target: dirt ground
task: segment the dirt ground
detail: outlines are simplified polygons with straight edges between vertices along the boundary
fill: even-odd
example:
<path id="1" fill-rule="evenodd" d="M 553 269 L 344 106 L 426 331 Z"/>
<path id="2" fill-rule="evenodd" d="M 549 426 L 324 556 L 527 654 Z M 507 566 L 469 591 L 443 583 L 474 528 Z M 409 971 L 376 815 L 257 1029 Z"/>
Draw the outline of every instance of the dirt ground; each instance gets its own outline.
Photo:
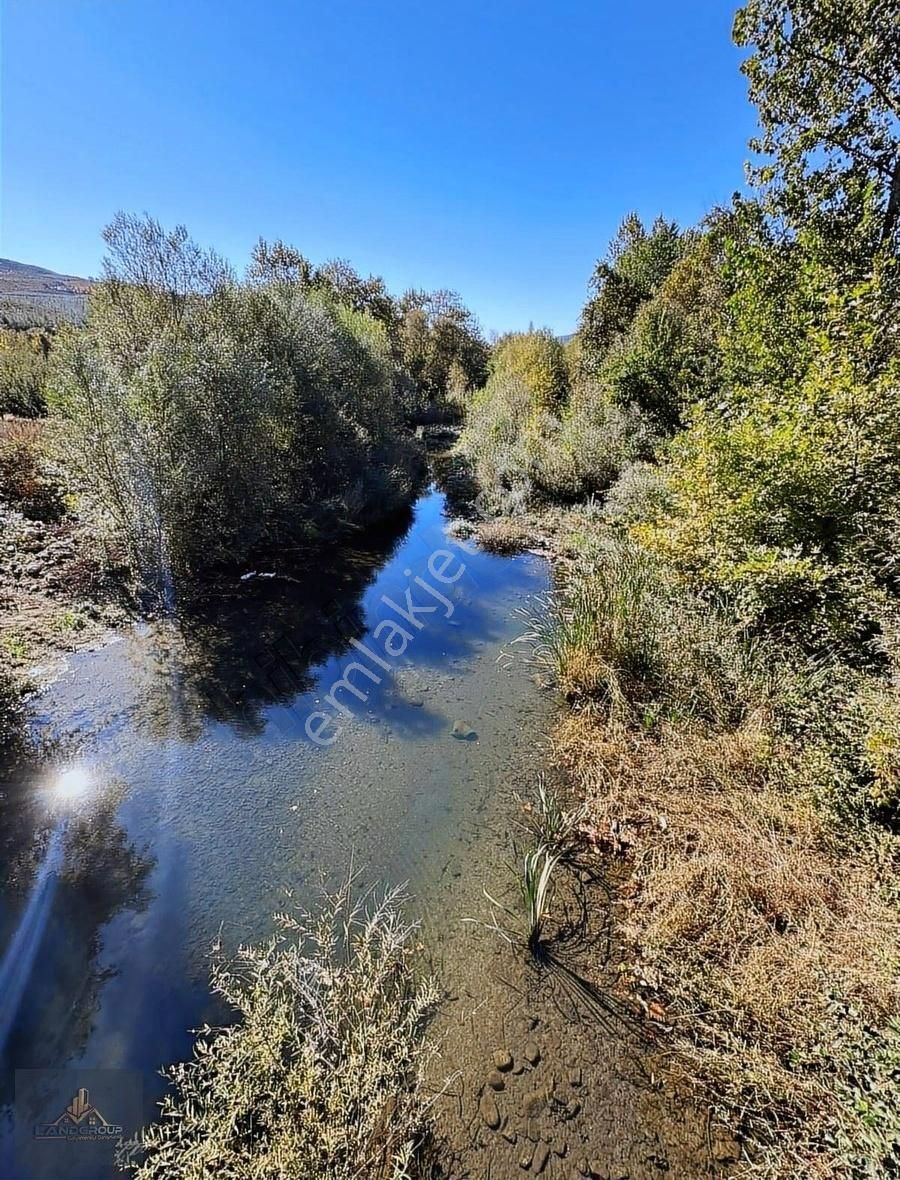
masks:
<path id="1" fill-rule="evenodd" d="M 93 532 L 75 517 L 67 516 L 54 523 L 30 520 L 6 506 L 0 504 L 0 640 L 3 662 L 27 680 L 40 683 L 49 678 L 63 653 L 100 644 L 112 629 L 124 624 L 134 614 L 123 570 L 117 567 Z"/>
<path id="2" fill-rule="evenodd" d="M 434 1032 L 438 1047 L 432 1066 L 437 1174 L 447 1180 L 507 1180 L 525 1175 L 626 1180 L 728 1176 L 739 1159 L 739 1145 L 690 1098 L 665 1079 L 666 1029 L 636 1008 L 628 994 L 615 935 L 615 889 L 608 886 L 596 857 L 556 867 L 551 922 L 545 930 L 543 962 L 537 962 L 519 942 L 511 945 L 490 925 L 496 915 L 501 926 L 514 926 L 516 920 L 491 905 L 481 887 L 514 913 L 517 902 L 514 875 L 517 801 L 501 801 L 477 857 L 484 868 L 483 879 L 457 882 L 448 897 L 452 921 L 436 966 L 450 993 Z"/>

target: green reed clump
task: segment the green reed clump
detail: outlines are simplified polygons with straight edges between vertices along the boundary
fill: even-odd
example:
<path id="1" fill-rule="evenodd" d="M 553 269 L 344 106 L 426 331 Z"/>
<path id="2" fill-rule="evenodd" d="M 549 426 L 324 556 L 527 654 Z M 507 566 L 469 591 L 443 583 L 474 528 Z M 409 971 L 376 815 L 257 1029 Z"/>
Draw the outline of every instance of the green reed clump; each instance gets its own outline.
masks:
<path id="1" fill-rule="evenodd" d="M 519 641 L 530 648 L 531 658 L 554 679 L 569 699 L 602 699 L 616 716 L 695 718 L 717 726 L 735 724 L 757 710 L 773 710 L 803 672 L 791 673 L 783 662 L 773 659 L 770 646 L 749 636 L 720 609 L 676 585 L 653 556 L 628 539 L 603 534 L 566 574 L 562 588 L 535 603 L 525 614 L 527 626 Z"/>
<path id="2" fill-rule="evenodd" d="M 587 805 L 583 803 L 566 809 L 555 789 L 546 782 L 542 774 L 538 782 L 534 800 L 520 800 L 523 808 L 525 826 L 532 832 L 540 847 L 546 848 L 561 858 L 571 851 L 579 826 L 587 814 Z"/>
<path id="3" fill-rule="evenodd" d="M 525 855 L 521 883 L 521 889 L 525 912 L 527 943 L 530 950 L 535 951 L 540 943 L 543 929 L 548 913 L 551 898 L 553 873 L 559 861 L 559 855 L 541 846 Z"/>

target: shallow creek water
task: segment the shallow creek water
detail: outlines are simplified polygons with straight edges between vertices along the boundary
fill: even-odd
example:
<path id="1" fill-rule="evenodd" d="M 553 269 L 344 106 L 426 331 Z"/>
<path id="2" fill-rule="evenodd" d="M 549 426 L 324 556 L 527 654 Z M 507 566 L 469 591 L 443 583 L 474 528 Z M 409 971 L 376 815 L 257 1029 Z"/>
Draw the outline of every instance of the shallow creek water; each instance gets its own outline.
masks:
<path id="1" fill-rule="evenodd" d="M 497 659 L 523 626 L 515 611 L 548 584 L 546 565 L 532 555 L 503 559 L 447 540 L 442 493 L 432 488 L 395 532 L 366 538 L 287 580 L 250 576 L 204 617 L 137 627 L 97 651 L 77 653 L 34 703 L 37 727 L 54 751 L 0 781 L 0 1049 L 2 1056 L 0 1178 L 54 1175 L 47 1152 L 15 1156 L 12 1112 L 17 1070 L 64 1070 L 57 1087 L 86 1086 L 96 1070 L 122 1070 L 122 1087 L 140 1084 L 143 1115 L 149 1118 L 160 1093 L 159 1067 L 190 1055 L 192 1030 L 212 1015 L 207 986 L 209 948 L 219 938 L 226 949 L 270 934 L 272 912 L 312 900 L 320 880 L 335 882 L 353 862 L 365 881 L 409 882 L 412 911 L 423 917 L 426 943 L 439 944 L 447 918 L 445 900 L 465 873 L 472 843 L 483 838 L 483 816 L 500 789 L 526 780 L 551 707 L 521 664 Z M 371 670 L 351 676 L 366 700 L 339 689 L 352 714 L 321 733 L 333 743 L 320 746 L 309 738 L 311 713 L 334 710 L 326 696 L 352 660 Z M 386 599 L 403 607 L 408 589 L 415 605 L 435 607 L 403 626 L 412 637 L 397 657 L 385 652 L 383 620 L 404 621 Z M 50 1144 L 67 1156 L 57 1176 L 112 1175 L 115 1171 L 77 1159 L 80 1143 Z M 440 582 L 428 568 L 437 549 L 454 553 L 444 577 L 465 569 L 455 581 Z M 417 576 L 442 594 L 443 603 L 414 580 Z"/>

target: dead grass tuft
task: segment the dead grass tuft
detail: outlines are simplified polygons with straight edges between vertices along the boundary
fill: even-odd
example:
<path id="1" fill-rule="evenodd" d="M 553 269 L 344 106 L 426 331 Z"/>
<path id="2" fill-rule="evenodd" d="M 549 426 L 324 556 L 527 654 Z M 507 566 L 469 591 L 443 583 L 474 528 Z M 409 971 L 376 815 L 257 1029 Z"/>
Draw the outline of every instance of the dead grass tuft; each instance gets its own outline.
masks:
<path id="1" fill-rule="evenodd" d="M 477 539 L 480 546 L 489 552 L 502 555 L 516 554 L 525 549 L 529 543 L 529 533 L 523 525 L 510 517 L 500 517 L 485 521 L 478 526 Z"/>
<path id="2" fill-rule="evenodd" d="M 754 1174 L 791 1175 L 838 1134 L 855 1134 L 842 1077 L 855 1069 L 842 1056 L 849 1028 L 878 1027 L 900 1013 L 900 916 L 886 898 L 877 867 L 861 852 L 838 846 L 827 820 L 806 795 L 779 789 L 794 752 L 751 720 L 736 731 L 711 734 L 672 725 L 650 735 L 607 723 L 598 709 L 569 713 L 554 739 L 558 760 L 573 773 L 588 802 L 591 819 L 585 833 L 600 849 L 628 856 L 631 872 L 624 890 L 622 932 L 633 947 L 635 988 L 666 1006 L 685 1076 L 714 1096 L 723 1115 L 741 1112 L 743 1131 L 764 1146 Z M 767 1154 L 765 1143 L 774 1132 L 782 1135 L 777 1148 Z"/>

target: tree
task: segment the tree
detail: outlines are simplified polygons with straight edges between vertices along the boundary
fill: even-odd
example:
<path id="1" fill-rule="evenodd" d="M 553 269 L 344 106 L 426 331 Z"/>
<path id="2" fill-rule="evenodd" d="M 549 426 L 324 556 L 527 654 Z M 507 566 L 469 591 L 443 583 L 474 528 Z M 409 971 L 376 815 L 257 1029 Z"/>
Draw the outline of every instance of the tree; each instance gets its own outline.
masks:
<path id="1" fill-rule="evenodd" d="M 606 258 L 597 263 L 591 282 L 593 294 L 584 307 L 579 332 L 583 365 L 588 373 L 595 374 L 607 351 L 629 328 L 642 304 L 649 300 L 671 270 L 681 253 L 681 235 L 675 223 L 657 217 L 649 233 L 637 215 L 633 213 L 626 217 L 609 247 Z"/>
<path id="2" fill-rule="evenodd" d="M 735 43 L 754 50 L 741 67 L 749 82 L 750 99 L 758 108 L 762 133 L 750 146 L 766 159 L 750 170 L 753 181 L 769 186 L 776 209 L 796 228 L 812 219 L 824 224 L 836 217 L 839 228 L 831 240 L 840 242 L 848 225 L 857 228 L 868 212 L 873 245 L 896 242 L 900 226 L 900 21 L 895 0 L 752 0 L 736 13 L 733 30 Z"/>
<path id="3" fill-rule="evenodd" d="M 450 391 L 452 369 L 460 384 L 471 390 L 481 386 L 487 377 L 488 349 L 476 319 L 454 291 L 442 290 L 432 292 L 410 289 L 400 299 L 402 356 L 404 366 L 426 400 L 439 403 Z"/>

